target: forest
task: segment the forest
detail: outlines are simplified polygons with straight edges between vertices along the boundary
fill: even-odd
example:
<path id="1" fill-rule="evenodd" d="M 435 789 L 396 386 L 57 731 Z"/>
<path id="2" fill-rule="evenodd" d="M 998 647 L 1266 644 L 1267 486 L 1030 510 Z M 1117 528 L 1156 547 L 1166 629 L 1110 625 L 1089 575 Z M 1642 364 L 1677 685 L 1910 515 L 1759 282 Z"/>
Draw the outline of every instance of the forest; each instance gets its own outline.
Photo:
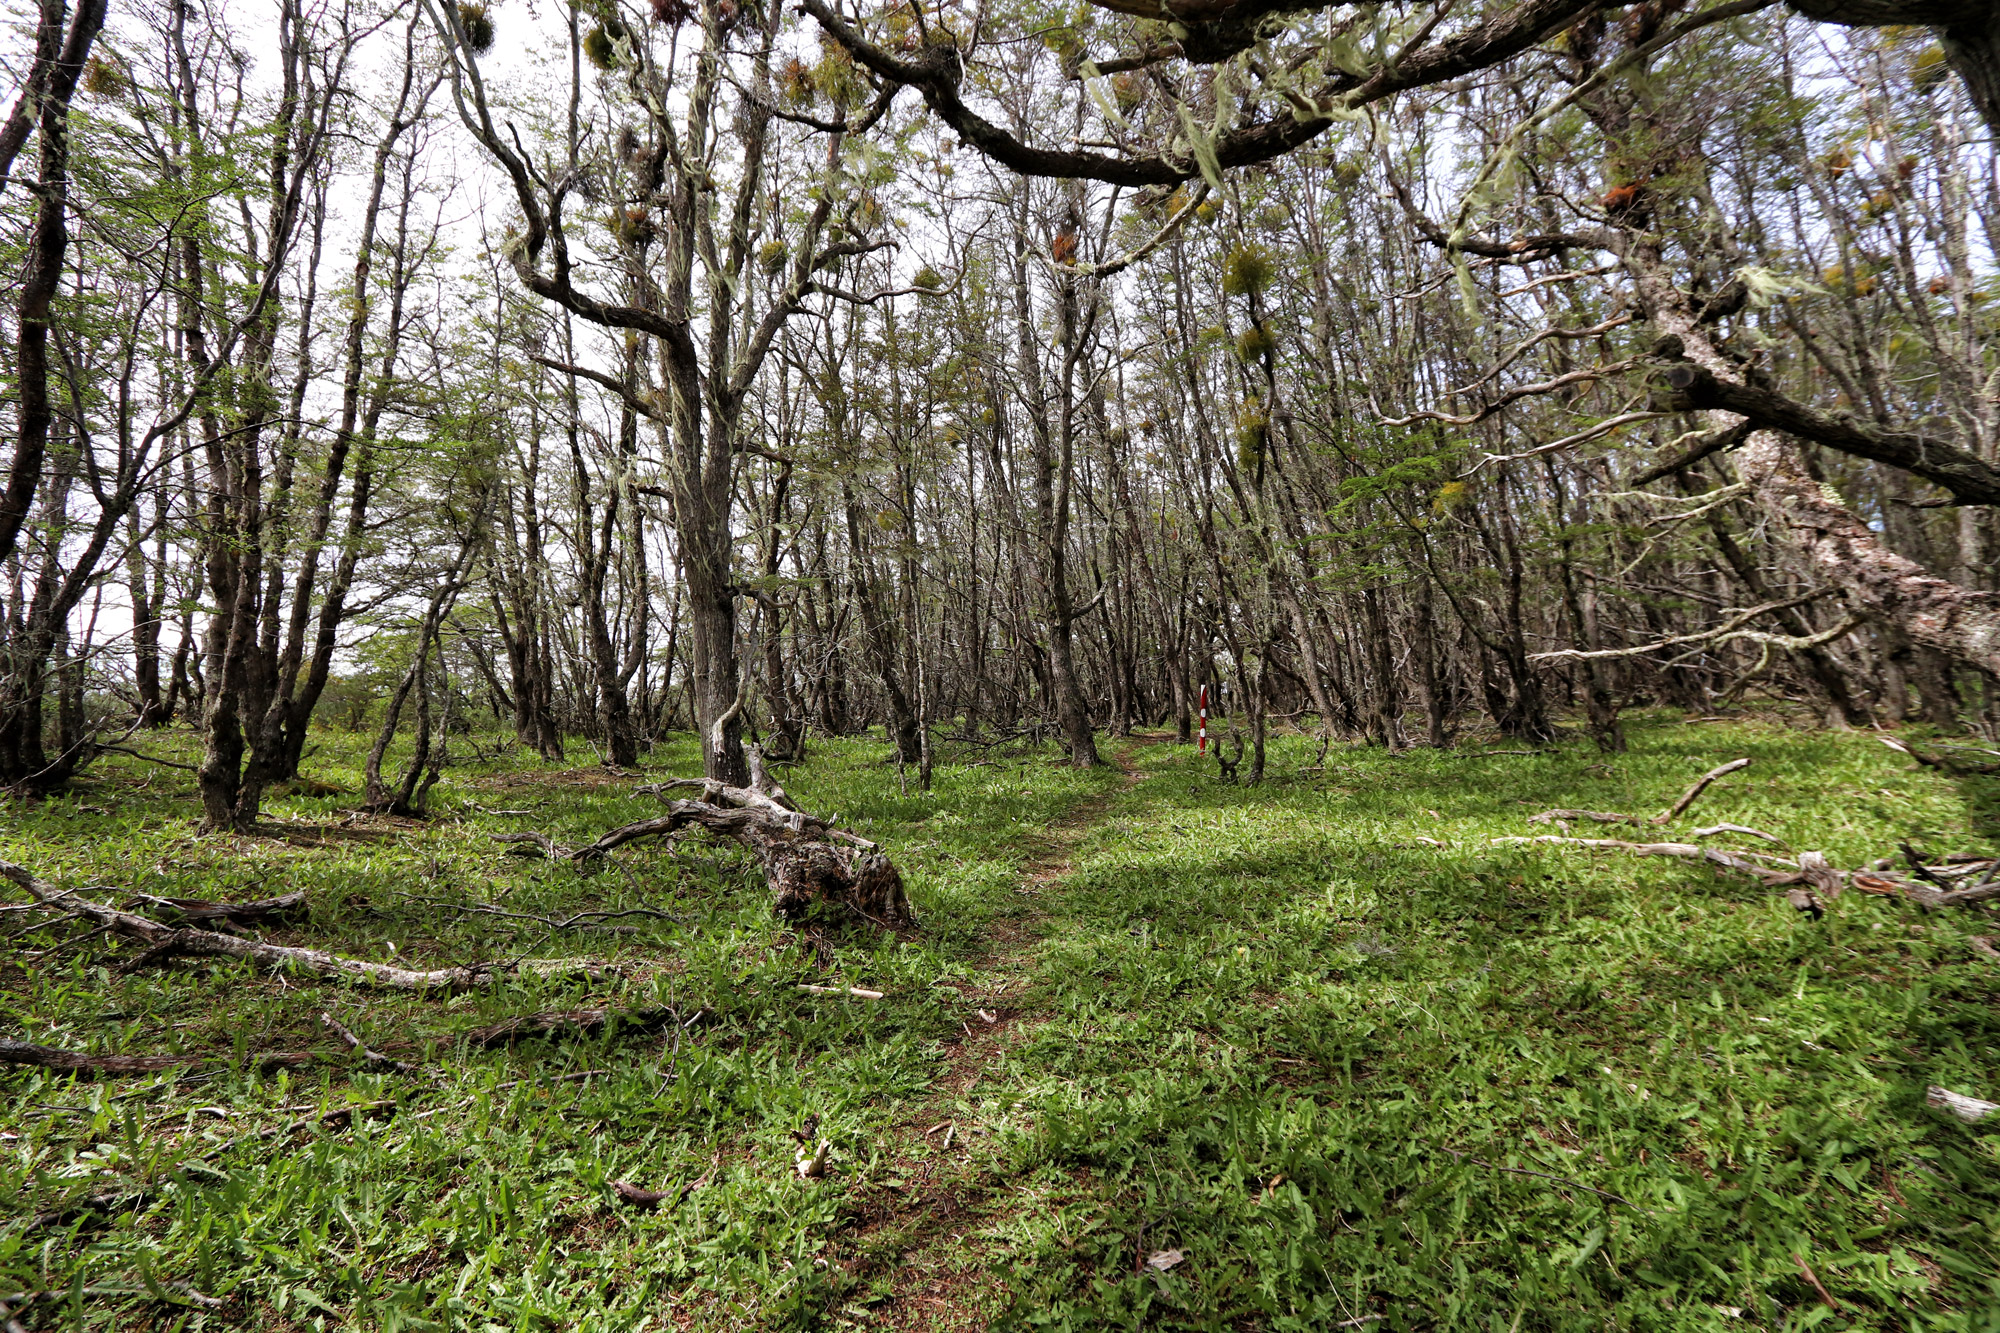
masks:
<path id="1" fill-rule="evenodd" d="M 2000 1333 L 2000 5 L 1961 0 L 13 0 L 0 40 L 0 1072 L 0 1329 L 1883 1330 Z"/>

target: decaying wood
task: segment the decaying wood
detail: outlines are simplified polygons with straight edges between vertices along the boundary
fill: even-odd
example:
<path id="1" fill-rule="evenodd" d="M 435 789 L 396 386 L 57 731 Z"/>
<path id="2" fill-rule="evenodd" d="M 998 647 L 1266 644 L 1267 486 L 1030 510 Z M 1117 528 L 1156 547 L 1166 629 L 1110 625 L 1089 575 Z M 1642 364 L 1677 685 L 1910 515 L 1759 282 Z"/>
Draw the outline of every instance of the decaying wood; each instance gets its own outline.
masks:
<path id="1" fill-rule="evenodd" d="M 679 1206 L 695 1191 L 707 1184 L 719 1167 L 720 1157 L 719 1152 L 709 1170 L 699 1177 L 689 1182 L 676 1191 L 655 1191 L 642 1188 L 627 1180 L 610 1181 L 610 1187 L 620 1199 L 642 1209 L 650 1210 L 671 1199 L 670 1210 Z"/>
<path id="2" fill-rule="evenodd" d="M 1960 906 L 2000 899 L 2000 879 L 1989 877 L 1984 881 L 1970 887 L 1938 893 L 1928 906 Z"/>
<path id="3" fill-rule="evenodd" d="M 79 1196 L 55 1207 L 36 1214 L 27 1222 L 22 1234 L 30 1234 L 45 1228 L 71 1222 L 85 1215 L 94 1213 L 108 1216 L 133 1210 L 146 1204 L 153 1196 L 151 1190 L 133 1191 L 98 1191 Z"/>
<path id="4" fill-rule="evenodd" d="M 1241 734 L 1233 725 L 1228 738 L 1233 744 L 1233 757 L 1225 757 L 1223 741 L 1218 738 L 1213 751 L 1213 756 L 1218 766 L 1220 776 L 1226 781 L 1237 781 L 1238 768 L 1244 756 L 1245 744 Z"/>
<path id="5" fill-rule="evenodd" d="M 193 1055 L 128 1056 L 116 1055 L 97 1056 L 15 1040 L 0 1039 L 0 1063 L 39 1068 L 89 1077 L 137 1075 L 210 1063 L 232 1063 L 234 1058 Z M 309 1066 L 324 1057 L 312 1052 L 281 1052 L 260 1053 L 249 1057 L 246 1064 L 260 1070 Z"/>
<path id="6" fill-rule="evenodd" d="M 1906 842 L 1900 846 L 1916 883 L 1888 871 L 1895 858 L 1882 858 L 1871 871 L 1843 871 L 1832 866 L 1820 851 L 1799 852 L 1795 867 L 1764 853 L 1745 851 L 1732 852 L 1685 843 L 1639 843 L 1621 840 L 1540 835 L 1492 839 L 1495 844 L 1537 843 L 1576 846 L 1703 861 L 1756 877 L 1771 887 L 1784 887 L 1791 905 L 1818 918 L 1826 904 L 1850 886 L 1876 896 L 1901 896 L 1924 908 L 1966 906 L 2000 899 L 2000 859 L 1983 855 L 1956 854 L 1933 866 Z M 1721 824 L 1696 830 L 1696 837 L 1732 833 L 1781 842 L 1769 833 L 1735 824 Z M 1710 772 L 1689 796 L 1715 777 L 1748 760 Z M 1769 867 L 1754 864 L 1750 858 L 1775 863 Z M 1584 812 L 1550 811 L 1550 817 Z"/>
<path id="7" fill-rule="evenodd" d="M 1712 769 L 1696 781 L 1671 809 L 1653 818 L 1652 823 L 1657 825 L 1669 823 L 1680 816 L 1700 797 L 1707 787 L 1720 778 L 1749 766 L 1752 760 L 1747 757 L 1734 760 Z"/>
<path id="8" fill-rule="evenodd" d="M 610 1182 L 610 1186 L 620 1199 L 643 1209 L 650 1210 L 672 1195 L 673 1191 L 657 1191 L 645 1189 L 623 1179 Z"/>
<path id="9" fill-rule="evenodd" d="M 487 983 L 498 973 L 530 971 L 546 975 L 572 971 L 601 973 L 604 966 L 584 960 L 535 960 L 481 964 L 429 970 L 416 970 L 340 956 L 314 949 L 274 945 L 247 938 L 191 927 L 174 927 L 83 898 L 45 883 L 19 865 L 0 861 L 0 875 L 21 886 L 44 907 L 89 919 L 107 931 L 149 946 L 126 969 L 133 972 L 177 957 L 223 957 L 245 960 L 262 969 L 344 980 L 392 989 L 423 992 L 461 990 Z"/>
<path id="10" fill-rule="evenodd" d="M 1814 851 L 1800 853 L 1798 860 L 1799 873 L 1817 894 L 1829 899 L 1840 895 L 1845 886 L 1845 876 L 1830 865 L 1822 853 Z"/>
<path id="11" fill-rule="evenodd" d="M 594 929 L 620 933 L 633 933 L 638 928 L 608 925 L 608 921 L 628 917 L 644 917 L 678 923 L 682 918 L 651 908 L 617 908 L 585 909 L 560 918 L 506 909 L 481 901 L 454 901 L 411 895 L 403 895 L 407 900 L 456 912 L 455 922 L 469 915 L 486 915 L 503 919 L 533 922 L 552 931 L 575 929 Z"/>
<path id="12" fill-rule="evenodd" d="M 699 828 L 713 836 L 733 841 L 756 854 L 774 895 L 773 912 L 793 920 L 823 902 L 882 928 L 898 931 L 915 929 L 917 923 L 898 870 L 875 844 L 832 828 L 826 821 L 780 804 L 771 795 L 706 779 L 686 779 L 652 789 L 699 786 L 707 799 L 667 801 L 668 814 L 614 828 L 571 856 L 581 869 L 590 867 L 618 847 L 637 840 L 668 836 L 687 828 Z"/>

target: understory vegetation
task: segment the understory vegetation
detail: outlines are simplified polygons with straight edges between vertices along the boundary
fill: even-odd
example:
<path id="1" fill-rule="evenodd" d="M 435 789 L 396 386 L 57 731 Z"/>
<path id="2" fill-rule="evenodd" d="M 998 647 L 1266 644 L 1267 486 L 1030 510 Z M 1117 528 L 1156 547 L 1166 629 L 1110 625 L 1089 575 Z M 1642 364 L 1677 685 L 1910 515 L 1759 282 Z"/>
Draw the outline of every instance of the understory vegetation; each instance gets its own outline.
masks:
<path id="1" fill-rule="evenodd" d="M 538 829 L 563 849 L 660 810 L 645 780 L 699 769 L 691 743 L 663 745 L 642 774 L 501 758 L 448 770 L 427 822 L 355 811 L 362 755 L 332 731 L 254 834 L 195 834 L 191 775 L 108 755 L 71 793 L 12 810 L 0 855 L 85 896 L 247 900 L 303 889 L 308 914 L 263 937 L 404 965 L 590 958 L 594 975 L 504 971 L 450 995 L 408 995 L 195 959 L 130 973 L 136 946 L 9 913 L 0 1027 L 75 1053 L 181 1056 L 175 1070 L 110 1079 L 19 1069 L 0 1082 L 0 1295 L 31 1328 L 815 1328 L 2000 1328 L 2000 1129 L 1926 1105 L 1928 1087 L 2000 1100 L 2000 973 L 1987 906 L 1926 912 L 1904 897 L 1844 892 L 1815 919 L 1749 878 L 1686 861 L 1517 842 L 1544 808 L 1658 814 L 1712 765 L 1750 758 L 1659 834 L 1731 821 L 1853 867 L 1911 842 L 1933 857 L 2000 844 L 2000 782 L 1922 769 L 1867 736 L 1654 712 L 1628 718 L 1631 747 L 1385 752 L 1278 734 L 1262 788 L 1230 784 L 1170 735 L 1142 733 L 1108 748 L 1117 764 L 1080 771 L 1054 745 L 944 750 L 924 793 L 877 738 L 826 740 L 779 775 L 794 797 L 894 852 L 923 929 L 902 938 L 819 919 L 774 923 L 756 862 L 704 840 L 617 849 L 591 874 L 494 836 Z M 608 1026 L 490 1032 L 528 1014 L 622 1011 Z M 260 1073 L 273 1051 L 315 1059 Z M 370 1050 L 349 1052 L 323 1013 Z"/>
<path id="2" fill-rule="evenodd" d="M 0 25 L 0 918 L 0 1330 L 1196 1330 L 1226 1332 L 1835 1329 L 2000 1333 L 2000 4 L 1966 0 L 22 0 Z"/>

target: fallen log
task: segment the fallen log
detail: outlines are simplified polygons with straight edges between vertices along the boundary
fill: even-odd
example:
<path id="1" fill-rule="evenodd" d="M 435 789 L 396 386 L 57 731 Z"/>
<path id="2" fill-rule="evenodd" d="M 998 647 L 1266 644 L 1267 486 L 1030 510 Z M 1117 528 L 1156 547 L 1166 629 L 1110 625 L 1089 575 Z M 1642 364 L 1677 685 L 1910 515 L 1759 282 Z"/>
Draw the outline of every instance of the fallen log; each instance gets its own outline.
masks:
<path id="1" fill-rule="evenodd" d="M 1825 902 L 1840 895 L 1849 886 L 1875 896 L 1901 896 L 1923 908 L 1973 905 L 2000 899 L 2000 859 L 1974 854 L 1948 856 L 1942 865 L 1929 865 L 1907 842 L 1901 846 L 1912 875 L 1926 882 L 1913 882 L 1886 873 L 1892 857 L 1875 862 L 1875 872 L 1838 870 L 1817 850 L 1798 853 L 1795 869 L 1772 855 L 1747 851 L 1730 852 L 1684 843 L 1639 843 L 1621 840 L 1540 835 L 1491 839 L 1493 844 L 1557 844 L 1704 861 L 1757 877 L 1768 886 L 1787 888 L 1787 898 L 1796 908 L 1819 918 Z M 1778 840 L 1760 830 L 1727 824 L 1696 830 L 1697 837 L 1728 832 Z M 1754 865 L 1749 857 L 1774 862 L 1778 869 Z"/>
<path id="2" fill-rule="evenodd" d="M 917 923 L 898 870 L 873 842 L 832 828 L 827 821 L 783 805 L 767 794 L 703 779 L 687 779 L 652 789 L 699 785 L 707 799 L 668 801 L 668 814 L 614 828 L 570 855 L 581 869 L 591 868 L 616 848 L 638 840 L 668 836 L 689 828 L 699 828 L 712 836 L 733 841 L 756 854 L 772 892 L 774 914 L 795 920 L 822 902 L 881 928 L 899 932 L 916 929 Z"/>

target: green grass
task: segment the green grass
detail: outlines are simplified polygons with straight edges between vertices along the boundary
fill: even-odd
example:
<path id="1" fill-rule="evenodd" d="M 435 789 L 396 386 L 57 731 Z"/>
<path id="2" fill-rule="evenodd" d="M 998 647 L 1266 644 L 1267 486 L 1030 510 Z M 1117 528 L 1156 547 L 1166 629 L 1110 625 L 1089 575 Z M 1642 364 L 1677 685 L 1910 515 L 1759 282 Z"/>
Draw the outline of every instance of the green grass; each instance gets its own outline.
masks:
<path id="1" fill-rule="evenodd" d="M 941 769 L 935 794 L 904 793 L 879 743 L 826 742 L 782 780 L 806 808 L 839 813 L 897 857 L 926 930 L 910 943 L 830 931 L 816 947 L 768 918 L 761 881 L 736 855 L 699 845 L 622 851 L 596 876 L 506 855 L 490 834 L 533 827 L 571 844 L 658 809 L 619 781 L 510 759 L 447 774 L 431 823 L 342 822 L 353 796 L 280 797 L 269 838 L 197 838 L 185 773 L 109 762 L 73 797 L 11 808 L 0 853 L 58 882 L 217 898 L 309 889 L 312 921 L 273 936 L 365 957 L 435 963 L 586 954 L 625 965 L 611 982 L 518 979 L 448 1000 L 398 997 L 202 964 L 124 976 L 126 949 L 89 941 L 47 960 L 0 958 L 1 1032 L 71 1049 L 142 1054 L 327 1048 L 322 1009 L 424 1069 L 412 1078 L 341 1066 L 265 1076 L 241 1069 L 88 1083 L 21 1070 L 1 1076 L 0 1297 L 32 1290 L 41 1327 L 557 1329 L 899 1327 L 1250 1329 L 1534 1329 L 1857 1328 L 2000 1330 L 2000 1122 L 1966 1126 L 1923 1105 L 1929 1083 L 2000 1101 L 2000 967 L 1965 943 L 1996 922 L 1848 893 L 1815 923 L 1770 890 L 1684 862 L 1493 844 L 1551 805 L 1655 813 L 1721 759 L 1753 757 L 1692 813 L 1755 826 L 1854 867 L 1910 838 L 1939 851 L 1994 847 L 1994 784 L 1957 786 L 1861 736 L 1655 720 L 1633 727 L 1634 753 L 1607 760 L 1577 747 L 1535 756 L 1336 750 L 1316 772 L 1304 737 L 1280 740 L 1266 787 L 1231 788 L 1167 743 L 1130 749 L 1146 780 L 1071 772 L 1046 751 Z M 510 1014 L 599 1003 L 712 1011 L 680 1036 L 632 1030 L 477 1051 L 462 1034 Z M 564 932 L 437 906 L 476 899 L 531 913 L 648 905 L 676 919 L 625 918 L 633 934 Z M 91 1192 L 144 1196 L 134 1208 L 29 1229 L 27 1219 Z M 617 1178 L 664 1190 L 707 1178 L 677 1209 L 637 1213 L 610 1193 Z M 814 1117 L 832 1152 L 824 1181 L 798 1179 L 794 1136 Z M 312 775 L 358 790 L 351 747 L 329 735 Z M 366 1116 L 235 1142 L 345 1104 L 389 1102 Z M 1072 869 L 1019 892 L 1024 869 L 1064 845 Z M 800 993 L 800 980 L 885 990 L 882 1003 Z M 665 749 L 648 767 L 687 773 L 693 750 Z M 1142 1264 L 1163 1249 L 1185 1257 L 1163 1273 Z M 227 1302 L 200 1310 L 175 1282 Z"/>

